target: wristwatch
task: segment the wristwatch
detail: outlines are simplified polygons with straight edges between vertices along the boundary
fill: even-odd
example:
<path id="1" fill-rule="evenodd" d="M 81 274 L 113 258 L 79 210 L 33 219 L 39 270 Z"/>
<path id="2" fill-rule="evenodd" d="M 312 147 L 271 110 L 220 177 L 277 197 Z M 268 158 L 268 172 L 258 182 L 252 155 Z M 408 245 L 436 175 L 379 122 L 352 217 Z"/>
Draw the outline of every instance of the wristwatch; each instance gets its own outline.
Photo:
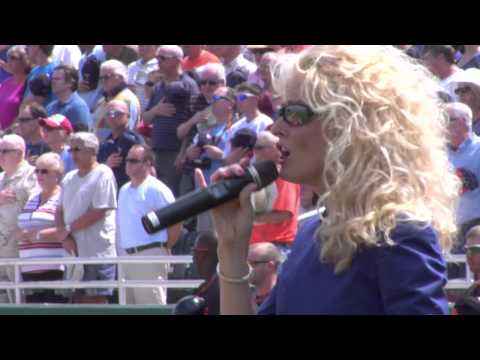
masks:
<path id="1" fill-rule="evenodd" d="M 70 235 L 71 231 L 71 225 L 70 224 L 66 224 L 65 227 L 65 229 Z"/>

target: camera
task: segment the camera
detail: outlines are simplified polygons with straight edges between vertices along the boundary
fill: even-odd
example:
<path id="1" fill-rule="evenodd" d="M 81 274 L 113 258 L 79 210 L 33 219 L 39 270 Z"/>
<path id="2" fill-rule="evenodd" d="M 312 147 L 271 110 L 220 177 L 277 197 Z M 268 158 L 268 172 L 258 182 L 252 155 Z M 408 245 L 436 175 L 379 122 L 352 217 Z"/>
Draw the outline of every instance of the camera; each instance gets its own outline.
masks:
<path id="1" fill-rule="evenodd" d="M 206 133 L 207 134 L 200 134 L 198 135 L 198 139 L 196 145 L 198 147 L 202 149 L 206 145 L 213 145 L 214 143 L 212 136 L 210 134 Z"/>
<path id="2" fill-rule="evenodd" d="M 212 160 L 209 158 L 198 158 L 200 159 L 191 160 L 186 162 L 184 166 L 186 170 L 191 170 L 197 168 L 199 168 L 203 170 L 209 169 L 211 165 Z"/>

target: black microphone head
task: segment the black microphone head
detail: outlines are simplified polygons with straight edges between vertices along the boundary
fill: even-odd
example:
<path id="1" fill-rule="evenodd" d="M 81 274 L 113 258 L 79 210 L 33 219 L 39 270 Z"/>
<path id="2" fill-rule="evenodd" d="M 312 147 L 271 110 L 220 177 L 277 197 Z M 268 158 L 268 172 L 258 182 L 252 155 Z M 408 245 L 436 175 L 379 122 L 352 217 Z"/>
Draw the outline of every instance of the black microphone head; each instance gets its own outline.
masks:
<path id="1" fill-rule="evenodd" d="M 258 189 L 260 189 L 269 185 L 277 179 L 279 175 L 275 162 L 268 160 L 260 161 L 256 162 L 246 170 L 249 172 L 256 184 Z"/>
<path id="2" fill-rule="evenodd" d="M 198 296 L 190 295 L 186 296 L 179 300 L 175 307 L 174 311 L 174 315 L 203 315 L 206 307 L 206 302 L 204 298 Z"/>

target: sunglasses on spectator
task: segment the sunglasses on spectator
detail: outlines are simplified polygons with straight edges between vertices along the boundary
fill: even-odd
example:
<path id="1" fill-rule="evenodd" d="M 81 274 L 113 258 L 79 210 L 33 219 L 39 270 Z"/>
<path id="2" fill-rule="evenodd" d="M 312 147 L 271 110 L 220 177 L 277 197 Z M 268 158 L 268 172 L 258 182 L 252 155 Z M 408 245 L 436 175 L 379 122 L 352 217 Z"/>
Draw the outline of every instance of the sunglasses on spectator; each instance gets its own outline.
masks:
<path id="1" fill-rule="evenodd" d="M 251 97 L 254 97 L 255 95 L 247 93 L 240 93 L 242 94 L 238 94 L 236 98 L 237 98 L 238 101 L 242 102 L 246 100 Z"/>
<path id="2" fill-rule="evenodd" d="M 265 260 L 260 260 L 262 261 L 258 260 L 260 261 L 249 261 L 247 262 L 251 265 L 250 266 L 254 267 L 260 264 L 264 264 L 269 262 L 271 261 Z"/>
<path id="3" fill-rule="evenodd" d="M 99 80 L 102 81 L 108 80 L 109 79 L 115 76 L 115 74 L 110 74 L 108 75 L 103 75 L 99 76 Z"/>
<path id="4" fill-rule="evenodd" d="M 83 148 L 76 147 L 72 147 L 69 149 L 67 150 L 72 153 L 73 152 L 79 152 L 83 150 Z"/>
<path id="5" fill-rule="evenodd" d="M 221 100 L 223 100 L 227 101 L 231 103 L 232 103 L 234 102 L 230 99 L 224 96 L 214 95 L 212 98 L 213 103 L 217 102 Z"/>
<path id="6" fill-rule="evenodd" d="M 111 110 L 105 113 L 108 118 L 114 118 L 119 117 L 126 114 L 125 112 L 118 110 Z"/>
<path id="7" fill-rule="evenodd" d="M 255 145 L 254 148 L 253 146 L 254 150 L 262 150 L 267 148 L 271 148 L 271 146 L 269 145 L 265 145 L 257 144 L 259 145 Z"/>
<path id="8" fill-rule="evenodd" d="M 23 123 L 33 120 L 37 120 L 35 118 L 31 117 L 21 117 L 17 119 L 19 123 L 20 122 Z"/>
<path id="9" fill-rule="evenodd" d="M 156 84 L 152 81 L 148 81 L 144 84 L 149 87 L 152 87 Z"/>
<path id="10" fill-rule="evenodd" d="M 39 168 L 35 169 L 35 173 L 38 174 L 46 175 L 49 174 L 50 170 L 46 169 L 37 169 Z"/>
<path id="11" fill-rule="evenodd" d="M 163 61 L 164 61 L 174 58 L 173 56 L 158 55 L 156 58 L 158 59 L 156 60 Z"/>
<path id="12" fill-rule="evenodd" d="M 202 80 L 199 82 L 201 86 L 203 86 L 207 84 L 211 86 L 217 86 L 219 83 L 219 81 L 213 80 Z"/>
<path id="13" fill-rule="evenodd" d="M 294 127 L 298 127 L 303 126 L 311 122 L 315 114 L 307 105 L 303 104 L 288 104 L 279 109 L 279 116 L 290 126 Z"/>
<path id="14" fill-rule="evenodd" d="M 476 247 L 470 247 L 466 249 L 467 251 L 467 253 L 472 254 L 480 254 L 480 248 Z"/>
<path id="15" fill-rule="evenodd" d="M 126 160 L 124 160 L 128 163 L 135 164 L 143 163 L 144 161 L 144 160 L 132 158 L 126 158 Z"/>
<path id="16" fill-rule="evenodd" d="M 470 90 L 472 89 L 468 86 L 463 86 L 465 87 L 459 87 L 455 89 L 455 93 L 458 95 L 468 92 L 472 91 Z"/>
<path id="17" fill-rule="evenodd" d="M 7 153 L 18 151 L 18 149 L 0 149 L 0 154 L 2 155 L 9 154 Z"/>

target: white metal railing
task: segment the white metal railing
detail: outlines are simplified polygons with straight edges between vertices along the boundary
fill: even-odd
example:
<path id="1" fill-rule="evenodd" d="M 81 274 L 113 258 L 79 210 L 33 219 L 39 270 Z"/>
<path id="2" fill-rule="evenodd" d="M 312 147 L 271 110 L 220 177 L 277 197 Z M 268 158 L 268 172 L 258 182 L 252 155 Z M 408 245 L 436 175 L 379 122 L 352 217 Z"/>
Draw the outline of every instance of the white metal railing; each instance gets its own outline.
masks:
<path id="1" fill-rule="evenodd" d="M 119 293 L 119 304 L 126 305 L 125 292 L 125 288 L 150 288 L 159 286 L 167 288 L 197 288 L 204 280 L 129 280 L 123 279 L 123 270 L 122 266 L 125 264 L 147 264 L 158 263 L 170 265 L 171 264 L 188 264 L 192 263 L 192 256 L 140 256 L 130 257 L 124 256 L 109 258 L 76 257 L 54 258 L 25 259 L 17 258 L 0 258 L 0 266 L 13 266 L 14 270 L 14 282 L 0 282 L 0 289 L 15 290 L 15 304 L 21 304 L 21 289 L 69 289 L 92 288 L 117 288 Z M 116 264 L 118 271 L 118 280 L 114 281 L 53 281 L 21 282 L 21 266 L 30 265 L 51 265 L 53 264 L 69 264 L 73 265 L 84 264 Z"/>
<path id="2" fill-rule="evenodd" d="M 123 270 L 122 266 L 125 264 L 150 264 L 154 263 L 179 264 L 188 264 L 192 263 L 192 256 L 177 256 L 142 256 L 129 257 L 123 256 L 112 258 L 102 258 L 76 257 L 31 259 L 11 258 L 0 258 L 0 266 L 13 266 L 14 270 L 14 282 L 0 282 L 0 289 L 14 290 L 15 294 L 15 303 L 20 305 L 22 300 L 21 293 L 21 289 L 74 289 L 97 288 L 117 288 L 119 293 L 119 304 L 126 305 L 125 288 L 150 288 L 158 286 L 169 288 L 195 288 L 199 286 L 203 280 L 129 280 L 123 279 Z M 30 265 L 50 265 L 52 264 L 70 264 L 74 265 L 83 264 L 116 264 L 118 271 L 118 280 L 114 281 L 70 281 L 69 280 L 57 281 L 21 282 L 21 266 Z M 446 290 L 466 289 L 472 284 L 473 278 L 468 266 L 466 266 L 466 279 L 450 279 L 446 286 Z M 466 263 L 466 255 L 459 255 L 447 254 L 445 257 L 446 261 L 452 263 Z"/>

